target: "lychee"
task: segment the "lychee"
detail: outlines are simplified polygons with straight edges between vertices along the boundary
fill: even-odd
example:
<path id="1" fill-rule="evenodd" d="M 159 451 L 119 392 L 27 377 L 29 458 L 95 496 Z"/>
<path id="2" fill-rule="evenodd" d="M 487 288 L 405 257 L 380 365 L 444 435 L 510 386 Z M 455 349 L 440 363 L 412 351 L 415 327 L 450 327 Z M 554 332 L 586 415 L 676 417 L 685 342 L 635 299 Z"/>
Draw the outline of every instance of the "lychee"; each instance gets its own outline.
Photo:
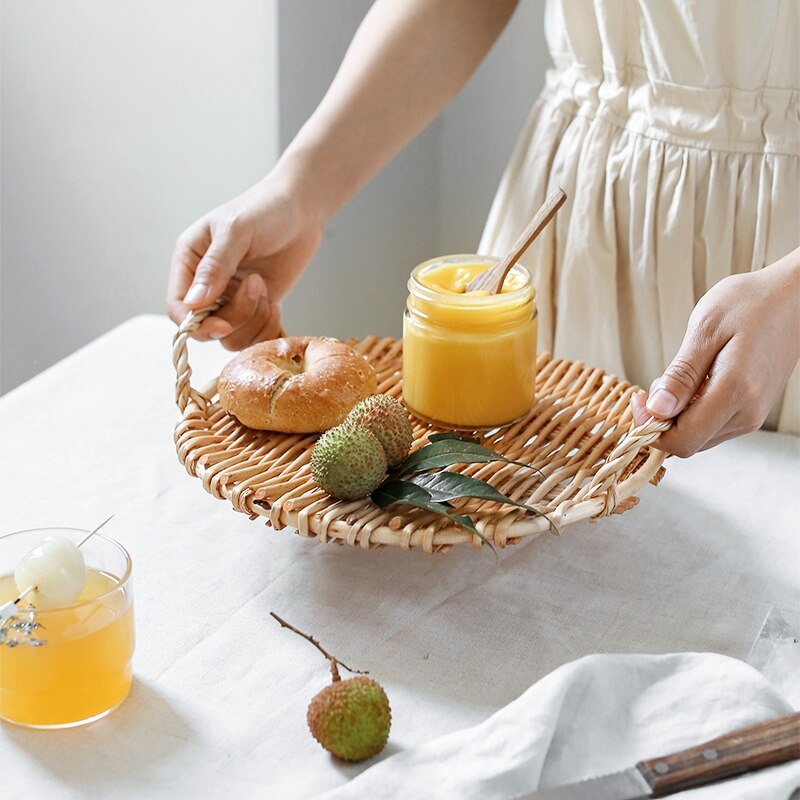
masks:
<path id="1" fill-rule="evenodd" d="M 387 470 L 387 458 L 381 443 L 368 429 L 360 428 L 344 423 L 327 431 L 318 441 L 311 454 L 311 472 L 318 485 L 334 497 L 345 500 L 365 498 L 383 481 Z"/>
<path id="2" fill-rule="evenodd" d="M 369 677 L 356 677 L 345 680 L 336 680 L 320 691 L 310 702 L 307 712 L 307 722 L 312 735 L 325 749 L 344 761 L 359 761 L 372 757 L 381 751 L 387 742 L 391 723 L 391 713 L 388 698 L 381 685 Z"/>
<path id="3" fill-rule="evenodd" d="M 370 396 L 356 404 L 345 419 L 345 424 L 369 430 L 380 442 L 386 454 L 388 466 L 390 469 L 398 466 L 407 456 L 412 444 L 413 438 L 412 428 L 408 416 L 402 403 L 390 395 L 379 394 Z"/>
<path id="4" fill-rule="evenodd" d="M 352 669 L 326 651 L 316 639 L 288 623 L 274 612 L 269 613 L 281 626 L 289 629 L 314 645 L 329 660 L 332 682 L 312 698 L 307 710 L 307 723 L 314 738 L 327 750 L 344 761 L 359 761 L 372 757 L 381 751 L 387 742 L 391 724 L 391 712 L 387 695 L 381 686 L 374 679 L 366 677 L 362 671 Z M 351 672 L 360 673 L 360 676 L 342 681 L 339 670 L 340 666 Z"/>

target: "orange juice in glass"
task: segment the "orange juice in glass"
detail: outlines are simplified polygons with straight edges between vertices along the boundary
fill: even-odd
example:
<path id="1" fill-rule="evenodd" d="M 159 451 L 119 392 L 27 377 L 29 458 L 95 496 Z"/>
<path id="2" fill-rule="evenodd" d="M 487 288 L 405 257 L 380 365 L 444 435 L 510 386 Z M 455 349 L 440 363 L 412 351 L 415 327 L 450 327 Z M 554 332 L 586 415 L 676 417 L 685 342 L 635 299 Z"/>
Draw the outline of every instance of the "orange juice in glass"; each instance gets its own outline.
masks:
<path id="1" fill-rule="evenodd" d="M 133 605 L 130 556 L 120 544 L 100 534 L 94 534 L 80 549 L 85 559 L 86 581 L 78 597 L 67 605 L 52 607 L 36 607 L 36 593 L 27 595 L 0 628 L 0 718 L 21 725 L 39 728 L 64 728 L 87 723 L 103 717 L 124 700 L 131 688 L 134 641 Z M 17 563 L 48 537 L 63 537 L 77 544 L 88 532 L 75 529 L 54 528 L 23 531 L 0 537 L 0 606 L 20 594 L 14 573 Z"/>

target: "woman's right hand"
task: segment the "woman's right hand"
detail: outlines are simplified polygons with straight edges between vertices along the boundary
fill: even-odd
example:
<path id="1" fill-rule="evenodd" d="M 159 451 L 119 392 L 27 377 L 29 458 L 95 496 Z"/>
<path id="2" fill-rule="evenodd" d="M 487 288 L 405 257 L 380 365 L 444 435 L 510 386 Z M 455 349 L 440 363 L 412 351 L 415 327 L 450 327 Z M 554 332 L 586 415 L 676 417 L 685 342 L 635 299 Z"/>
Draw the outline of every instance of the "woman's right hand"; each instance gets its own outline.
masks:
<path id="1" fill-rule="evenodd" d="M 229 350 L 239 350 L 253 343 L 278 336 L 281 326 L 280 303 L 318 250 L 324 224 L 314 209 L 305 207 L 295 186 L 274 172 L 238 197 L 204 215 L 183 232 L 177 241 L 172 255 L 167 294 L 168 314 L 178 325 L 189 311 L 207 306 L 222 297 L 224 301 L 223 307 L 207 317 L 193 335 L 198 340 L 218 339 Z"/>

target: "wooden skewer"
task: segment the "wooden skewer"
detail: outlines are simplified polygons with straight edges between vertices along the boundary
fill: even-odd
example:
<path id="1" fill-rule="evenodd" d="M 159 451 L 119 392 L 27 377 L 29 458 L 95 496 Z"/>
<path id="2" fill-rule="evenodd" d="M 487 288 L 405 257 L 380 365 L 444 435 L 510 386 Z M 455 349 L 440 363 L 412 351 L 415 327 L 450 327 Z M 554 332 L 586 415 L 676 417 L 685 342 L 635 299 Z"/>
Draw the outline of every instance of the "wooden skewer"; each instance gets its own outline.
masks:
<path id="1" fill-rule="evenodd" d="M 103 527 L 112 519 L 114 515 L 113 514 L 110 516 L 91 531 L 78 543 L 77 548 L 80 548 L 83 544 Z"/>
<path id="2" fill-rule="evenodd" d="M 34 585 L 31 585 L 21 592 L 15 599 L 0 606 L 0 624 L 14 614 L 15 608 L 25 596 L 38 588 Z M 88 533 L 75 547 L 79 548 L 82 546 L 95 534 L 111 520 L 114 516 L 113 514 Z"/>
<path id="3" fill-rule="evenodd" d="M 16 613 L 16 608 L 20 601 L 29 593 L 37 588 L 34 586 L 29 586 L 14 599 L 5 603 L 0 606 L 0 625 L 2 625 Z"/>
<path id="4" fill-rule="evenodd" d="M 19 594 L 17 598 L 0 606 L 0 624 L 1 624 L 15 613 L 17 605 L 25 596 L 36 588 L 35 586 L 29 586 L 24 591 Z"/>

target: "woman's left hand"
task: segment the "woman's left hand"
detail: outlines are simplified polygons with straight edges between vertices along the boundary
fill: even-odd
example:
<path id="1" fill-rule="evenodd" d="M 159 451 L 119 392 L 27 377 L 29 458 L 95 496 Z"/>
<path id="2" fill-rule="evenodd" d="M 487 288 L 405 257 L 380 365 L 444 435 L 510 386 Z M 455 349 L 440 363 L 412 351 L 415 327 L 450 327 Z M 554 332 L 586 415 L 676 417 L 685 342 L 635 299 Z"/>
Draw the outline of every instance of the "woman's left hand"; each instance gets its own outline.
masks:
<path id="1" fill-rule="evenodd" d="M 721 442 L 758 429 L 766 419 L 800 357 L 800 252 L 799 248 L 773 264 L 755 272 L 734 275 L 720 281 L 703 296 L 691 314 L 686 334 L 678 353 L 662 375 L 653 382 L 647 397 L 642 392 L 632 398 L 632 410 L 636 424 L 642 424 L 651 416 L 661 419 L 675 418 L 673 426 L 657 440 L 654 446 L 680 457 L 687 457 Z"/>

